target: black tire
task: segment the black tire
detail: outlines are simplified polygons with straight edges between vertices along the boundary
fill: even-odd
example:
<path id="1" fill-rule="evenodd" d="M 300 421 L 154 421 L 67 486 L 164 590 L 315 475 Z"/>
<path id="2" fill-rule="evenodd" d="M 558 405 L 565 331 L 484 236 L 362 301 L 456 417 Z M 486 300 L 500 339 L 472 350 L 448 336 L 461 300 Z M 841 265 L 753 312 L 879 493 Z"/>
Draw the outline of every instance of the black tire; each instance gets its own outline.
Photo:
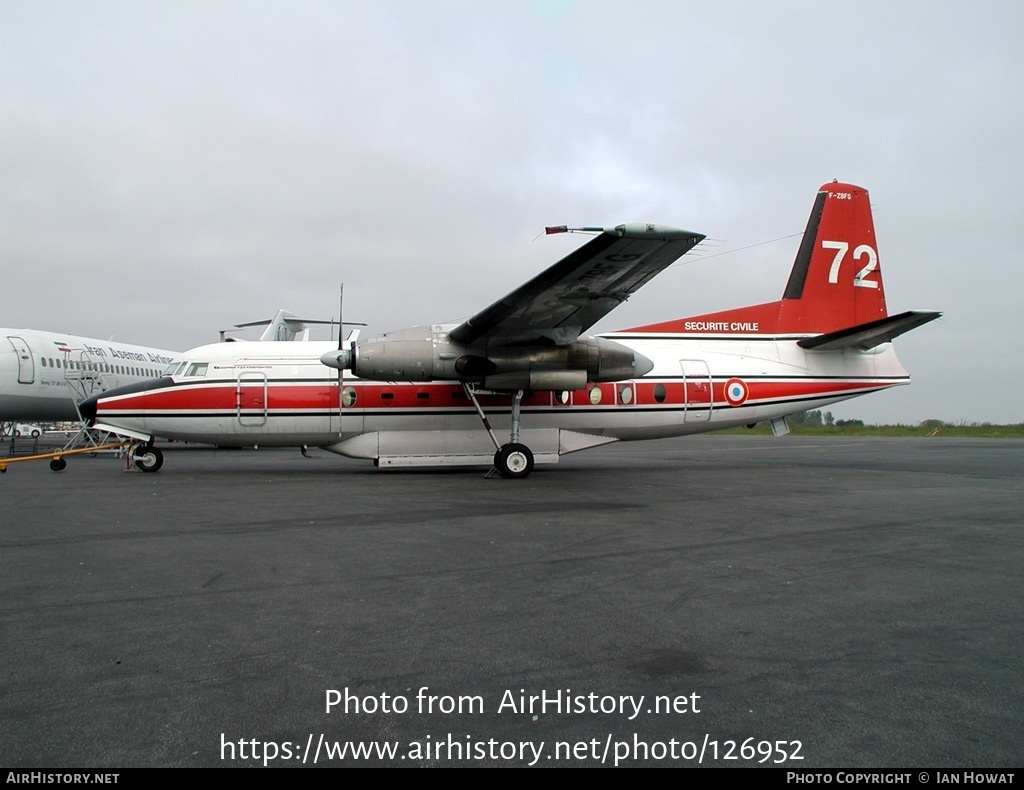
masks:
<path id="1" fill-rule="evenodd" d="M 39 429 L 33 429 L 31 432 L 31 437 L 36 438 L 40 437 L 41 433 Z"/>
<path id="2" fill-rule="evenodd" d="M 534 456 L 528 447 L 522 444 L 511 443 L 503 446 L 496 452 L 494 459 L 494 466 L 501 475 L 506 478 L 525 478 L 531 473 L 534 466 Z"/>
<path id="3" fill-rule="evenodd" d="M 137 468 L 144 472 L 150 473 L 158 471 L 162 467 L 163 461 L 163 454 L 159 449 L 152 446 L 144 446 L 135 450 L 133 455 L 135 464 Z"/>
<path id="4" fill-rule="evenodd" d="M 66 468 L 67 464 L 66 460 L 63 458 L 53 458 L 50 462 L 49 466 L 52 471 L 57 472 L 63 471 Z"/>

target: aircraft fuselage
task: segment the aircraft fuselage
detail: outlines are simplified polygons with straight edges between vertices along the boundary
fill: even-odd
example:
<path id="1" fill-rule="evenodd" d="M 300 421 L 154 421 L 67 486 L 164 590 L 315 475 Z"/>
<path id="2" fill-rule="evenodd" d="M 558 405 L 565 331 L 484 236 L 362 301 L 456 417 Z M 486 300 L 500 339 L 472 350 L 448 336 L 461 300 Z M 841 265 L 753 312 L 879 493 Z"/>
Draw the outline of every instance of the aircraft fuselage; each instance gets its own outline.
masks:
<path id="1" fill-rule="evenodd" d="M 321 364 L 319 356 L 336 347 L 333 343 L 260 343 L 259 347 L 221 344 L 200 347 L 185 353 L 178 375 L 153 383 L 153 389 L 121 395 L 113 393 L 99 401 L 96 422 L 151 436 L 231 446 L 311 446 L 388 465 L 432 458 L 439 463 L 482 463 L 495 449 L 460 381 L 384 382 L 346 378 L 339 383 L 338 372 Z M 801 336 L 776 337 L 738 332 L 710 332 L 688 334 L 619 332 L 603 336 L 632 349 L 654 362 L 654 369 L 642 378 L 591 384 L 580 390 L 527 392 L 522 401 L 523 442 L 535 448 L 538 463 L 555 461 L 559 455 L 612 441 L 679 436 L 764 421 L 910 382 L 889 342 L 870 350 L 810 351 L 796 345 Z M 497 434 L 508 434 L 511 412 L 511 394 L 480 392 L 479 401 Z"/>

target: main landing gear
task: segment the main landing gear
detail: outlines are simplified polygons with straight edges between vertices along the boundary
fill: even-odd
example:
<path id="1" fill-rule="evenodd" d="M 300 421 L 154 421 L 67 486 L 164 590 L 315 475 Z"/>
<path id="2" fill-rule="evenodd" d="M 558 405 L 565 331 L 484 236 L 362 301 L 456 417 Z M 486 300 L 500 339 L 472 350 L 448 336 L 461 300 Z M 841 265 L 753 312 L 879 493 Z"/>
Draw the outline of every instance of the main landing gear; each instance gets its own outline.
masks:
<path id="1" fill-rule="evenodd" d="M 534 458 L 530 449 L 525 445 L 519 443 L 511 442 L 500 447 L 495 454 L 494 467 L 503 477 L 512 478 L 519 478 L 528 476 L 534 467 Z"/>
<path id="2" fill-rule="evenodd" d="M 525 391 L 519 390 L 514 394 L 512 402 L 512 422 L 509 443 L 502 445 L 498 441 L 484 412 L 477 399 L 475 390 L 464 381 L 462 385 L 467 396 L 473 404 L 496 448 L 494 459 L 494 469 L 504 478 L 525 478 L 532 472 L 534 465 L 534 457 L 532 452 L 526 445 L 519 443 L 519 432 L 521 412 L 521 402 Z"/>

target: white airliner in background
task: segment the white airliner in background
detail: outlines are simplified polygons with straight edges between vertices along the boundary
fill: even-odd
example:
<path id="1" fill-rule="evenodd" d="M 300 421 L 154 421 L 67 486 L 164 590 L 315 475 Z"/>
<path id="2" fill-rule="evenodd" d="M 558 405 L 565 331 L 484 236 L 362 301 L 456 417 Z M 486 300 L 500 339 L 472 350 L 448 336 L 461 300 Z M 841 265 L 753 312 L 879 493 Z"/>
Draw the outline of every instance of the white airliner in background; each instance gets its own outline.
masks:
<path id="1" fill-rule="evenodd" d="M 172 363 L 178 360 L 181 352 L 39 330 L 2 328 L 0 332 L 0 422 L 25 421 L 64 421 L 79 420 L 76 402 L 111 389 L 157 377 Z"/>
<path id="2" fill-rule="evenodd" d="M 17 422 L 79 421 L 76 403 L 109 390 L 159 377 L 171 364 L 179 361 L 181 352 L 39 330 L 0 328 L 0 426 Z M 327 324 L 332 322 L 299 318 L 286 310 L 279 310 L 273 319 L 236 324 L 236 327 L 267 326 L 258 341 L 304 341 L 309 339 L 308 323 Z"/>

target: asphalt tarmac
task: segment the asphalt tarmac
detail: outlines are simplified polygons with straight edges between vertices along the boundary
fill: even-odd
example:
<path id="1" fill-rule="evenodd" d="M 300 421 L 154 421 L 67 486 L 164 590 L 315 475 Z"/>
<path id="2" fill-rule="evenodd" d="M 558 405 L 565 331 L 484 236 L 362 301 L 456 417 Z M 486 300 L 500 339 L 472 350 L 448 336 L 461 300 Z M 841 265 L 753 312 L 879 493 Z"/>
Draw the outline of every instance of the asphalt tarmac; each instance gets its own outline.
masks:
<path id="1" fill-rule="evenodd" d="M 771 765 L 801 768 L 1022 767 L 1024 760 L 1024 440 L 839 439 L 706 436 L 603 447 L 536 470 L 527 480 L 485 479 L 480 470 L 388 471 L 321 452 L 169 448 L 160 473 L 127 472 L 117 457 L 75 458 L 57 475 L 44 463 L 15 463 L 0 479 L 0 767 L 125 768 L 140 766 L 371 765 L 416 766 Z"/>

